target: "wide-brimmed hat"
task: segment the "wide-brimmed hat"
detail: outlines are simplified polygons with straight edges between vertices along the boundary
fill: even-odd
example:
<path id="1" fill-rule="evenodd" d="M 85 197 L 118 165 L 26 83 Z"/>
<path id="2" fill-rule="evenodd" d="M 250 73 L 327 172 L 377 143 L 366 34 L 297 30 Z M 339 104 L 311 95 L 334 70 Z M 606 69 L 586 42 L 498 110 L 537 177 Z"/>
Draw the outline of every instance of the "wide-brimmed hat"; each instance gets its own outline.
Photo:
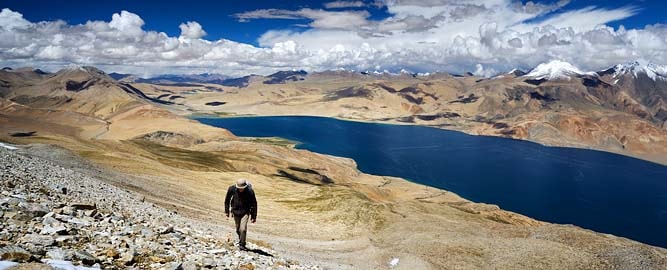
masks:
<path id="1" fill-rule="evenodd" d="M 243 189 L 247 187 L 248 185 L 247 180 L 242 178 L 236 181 L 236 188 L 241 189 Z"/>

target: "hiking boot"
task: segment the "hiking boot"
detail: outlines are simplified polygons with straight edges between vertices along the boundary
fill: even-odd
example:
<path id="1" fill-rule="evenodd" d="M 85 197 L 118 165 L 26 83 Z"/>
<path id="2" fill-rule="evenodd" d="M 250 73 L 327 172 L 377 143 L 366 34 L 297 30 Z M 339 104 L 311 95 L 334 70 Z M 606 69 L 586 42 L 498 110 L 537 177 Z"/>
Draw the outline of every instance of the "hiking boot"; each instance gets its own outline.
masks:
<path id="1" fill-rule="evenodd" d="M 239 250 L 242 251 L 248 251 L 249 249 L 245 246 L 239 246 Z"/>

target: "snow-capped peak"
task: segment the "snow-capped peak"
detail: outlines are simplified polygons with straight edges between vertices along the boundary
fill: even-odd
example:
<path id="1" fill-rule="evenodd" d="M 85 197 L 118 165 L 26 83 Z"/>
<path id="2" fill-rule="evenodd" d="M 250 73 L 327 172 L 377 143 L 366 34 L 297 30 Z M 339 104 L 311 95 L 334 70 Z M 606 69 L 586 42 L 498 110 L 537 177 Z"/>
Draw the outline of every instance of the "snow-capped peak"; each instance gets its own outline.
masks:
<path id="1" fill-rule="evenodd" d="M 642 59 L 627 63 L 614 66 L 614 71 L 613 77 L 617 77 L 624 74 L 631 74 L 636 78 L 640 73 L 644 73 L 653 80 L 659 79 L 667 80 L 667 66 L 654 64 Z"/>
<path id="2" fill-rule="evenodd" d="M 575 75 L 590 74 L 582 71 L 570 63 L 558 60 L 553 60 L 549 62 L 540 64 L 524 76 L 540 79 L 554 80 L 557 79 L 565 79 L 569 80 L 571 76 Z"/>

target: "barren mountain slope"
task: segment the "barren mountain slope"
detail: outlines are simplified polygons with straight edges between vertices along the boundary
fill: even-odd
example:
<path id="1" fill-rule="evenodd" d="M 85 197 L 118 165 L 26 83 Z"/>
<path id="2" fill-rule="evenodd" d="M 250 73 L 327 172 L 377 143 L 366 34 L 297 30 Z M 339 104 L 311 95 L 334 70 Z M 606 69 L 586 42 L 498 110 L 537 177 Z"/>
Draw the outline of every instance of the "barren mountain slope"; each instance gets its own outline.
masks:
<path id="1" fill-rule="evenodd" d="M 234 137 L 229 132 L 204 125 L 172 114 L 158 106 L 165 104 L 147 96 L 139 90 L 128 84 L 117 82 L 96 68 L 90 67 L 71 67 L 52 74 L 40 74 L 30 69 L 22 69 L 14 71 L 0 71 L 0 79 L 3 83 L 0 87 L 0 120 L 6 123 L 6 132 L 16 132 L 65 133 L 83 138 L 95 138 L 128 139 L 151 132 L 159 130 L 183 133 L 196 139 L 206 140 L 223 137 Z"/>
<path id="2" fill-rule="evenodd" d="M 312 73 L 301 80 L 272 84 L 257 78 L 244 87 L 222 87 L 214 91 L 203 87 L 183 87 L 164 92 L 158 86 L 138 85 L 147 95 L 162 99 L 178 96 L 175 103 L 165 106 L 180 114 L 207 113 L 226 115 L 306 115 L 336 117 L 355 120 L 381 122 L 416 124 L 456 130 L 478 135 L 502 136 L 533 141 L 549 145 L 598 149 L 641 158 L 663 164 L 667 164 L 667 131 L 664 127 L 667 119 L 666 97 L 667 93 L 667 81 L 660 79 L 652 80 L 642 73 L 636 76 L 626 74 L 615 77 L 585 73 L 580 74 L 566 73 L 568 77 L 555 76 L 550 80 L 523 75 L 509 74 L 489 79 L 474 77 L 400 75 L 396 76 L 364 75 L 348 72 Z"/>

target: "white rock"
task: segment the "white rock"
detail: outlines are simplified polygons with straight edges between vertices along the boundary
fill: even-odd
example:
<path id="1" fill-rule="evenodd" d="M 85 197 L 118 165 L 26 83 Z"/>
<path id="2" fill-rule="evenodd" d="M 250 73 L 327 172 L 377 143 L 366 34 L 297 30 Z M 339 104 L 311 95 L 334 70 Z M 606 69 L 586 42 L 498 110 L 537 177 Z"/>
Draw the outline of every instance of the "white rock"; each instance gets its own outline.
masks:
<path id="1" fill-rule="evenodd" d="M 24 235 L 21 239 L 21 242 L 26 243 L 28 243 L 39 246 L 49 246 L 54 245 L 55 241 L 52 237 L 48 236 L 41 235 L 35 234 L 26 234 L 28 235 Z"/>
<path id="2" fill-rule="evenodd" d="M 0 270 L 4 270 L 16 265 L 18 265 L 18 263 L 9 261 L 0 261 Z"/>
<path id="3" fill-rule="evenodd" d="M 229 252 L 225 249 L 211 249 L 213 250 L 208 250 L 207 253 L 212 254 L 223 254 Z"/>
<path id="4" fill-rule="evenodd" d="M 65 226 L 61 225 L 47 225 L 43 227 L 40 233 L 43 234 L 49 235 L 58 234 L 62 234 L 60 233 L 66 232 L 67 228 Z"/>
<path id="5" fill-rule="evenodd" d="M 46 252 L 46 256 L 51 259 L 54 260 L 66 260 L 71 259 L 71 256 L 68 256 L 68 254 L 60 248 L 54 248 Z"/>
<path id="6" fill-rule="evenodd" d="M 14 150 L 18 149 L 18 148 L 10 144 L 8 144 L 0 142 L 0 147 L 2 147 L 10 150 Z"/>
<path id="7" fill-rule="evenodd" d="M 397 266 L 399 262 L 399 258 L 393 258 L 389 263 L 390 267 L 392 267 L 392 268 Z"/>
<path id="8" fill-rule="evenodd" d="M 42 262 L 47 264 L 58 270 L 85 270 L 100 269 L 98 264 L 98 267 L 92 267 L 76 266 L 72 264 L 72 262 L 60 260 L 43 259 Z"/>
<path id="9" fill-rule="evenodd" d="M 90 223 L 88 221 L 81 219 L 73 217 L 70 219 L 66 221 L 69 223 L 84 226 L 90 226 Z"/>

